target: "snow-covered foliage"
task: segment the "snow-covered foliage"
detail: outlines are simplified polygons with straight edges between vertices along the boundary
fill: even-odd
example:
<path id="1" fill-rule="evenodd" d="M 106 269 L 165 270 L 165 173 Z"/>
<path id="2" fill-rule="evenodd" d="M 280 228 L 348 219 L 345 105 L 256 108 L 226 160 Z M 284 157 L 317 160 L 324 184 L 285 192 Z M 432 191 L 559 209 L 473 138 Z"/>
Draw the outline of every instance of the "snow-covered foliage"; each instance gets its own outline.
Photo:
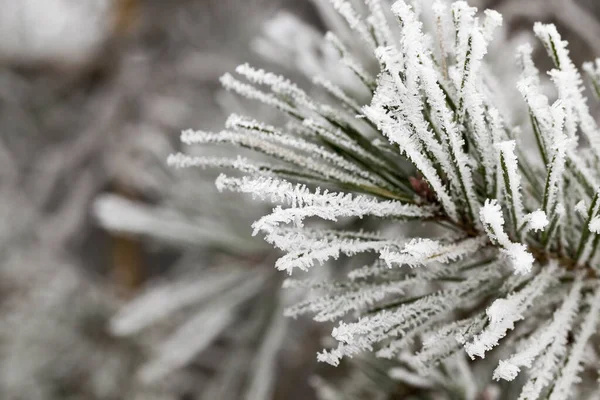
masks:
<path id="1" fill-rule="evenodd" d="M 331 333 L 338 345 L 318 353 L 318 360 L 337 366 L 342 359 L 372 352 L 378 357 L 406 363 L 412 370 L 393 369 L 390 376 L 419 385 L 418 373 L 431 373 L 435 366 L 465 351 L 472 359 L 486 357 L 496 346 L 513 353 L 499 363 L 493 377 L 511 381 L 526 367 L 529 374 L 521 399 L 574 397 L 586 363 L 584 352 L 598 327 L 600 199 L 599 170 L 600 132 L 583 95 L 583 79 L 568 55 L 567 45 L 553 25 L 535 24 L 534 32 L 555 65 L 548 74 L 558 93 L 553 104 L 542 91 L 540 74 L 532 61 L 530 44 L 518 49 L 515 62 L 521 77 L 516 88 L 500 88 L 520 92 L 531 117 L 525 122 L 515 121 L 498 105 L 503 94 L 484 60 L 495 30 L 503 23 L 499 13 L 487 10 L 480 15 L 463 0 L 448 4 L 437 0 L 431 14 L 419 8 L 422 3 L 399 0 L 391 6 L 380 0 L 357 1 L 331 0 L 331 5 L 347 23 L 345 30 L 353 34 L 327 33 L 327 39 L 340 54 L 339 70 L 352 75 L 344 86 L 326 77 L 316 78 L 316 88 L 308 92 L 284 77 L 244 64 L 220 80 L 227 90 L 268 105 L 288 117 L 287 123 L 275 127 L 235 114 L 221 133 L 185 131 L 181 139 L 187 144 L 229 144 L 259 152 L 274 160 L 270 164 L 239 157 L 224 159 L 195 158 L 177 153 L 169 161 L 178 167 L 209 166 L 232 169 L 235 176 L 222 175 L 216 180 L 218 189 L 246 193 L 274 204 L 273 211 L 254 222 L 254 232 L 285 253 L 275 266 L 292 274 L 346 255 L 362 261 L 371 256 L 372 263 L 349 271 L 347 278 L 335 282 L 287 280 L 287 287 L 310 289 L 317 294 L 286 310 L 290 316 L 313 312 L 318 321 L 340 320 Z M 585 68 L 597 88 L 598 65 L 588 64 Z M 383 232 L 364 232 L 362 225 L 376 226 L 378 220 Z M 433 15 L 433 24 L 420 22 L 421 14 Z M 527 148 L 526 137 L 531 136 L 538 149 Z M 360 86 L 367 99 L 354 94 Z"/>

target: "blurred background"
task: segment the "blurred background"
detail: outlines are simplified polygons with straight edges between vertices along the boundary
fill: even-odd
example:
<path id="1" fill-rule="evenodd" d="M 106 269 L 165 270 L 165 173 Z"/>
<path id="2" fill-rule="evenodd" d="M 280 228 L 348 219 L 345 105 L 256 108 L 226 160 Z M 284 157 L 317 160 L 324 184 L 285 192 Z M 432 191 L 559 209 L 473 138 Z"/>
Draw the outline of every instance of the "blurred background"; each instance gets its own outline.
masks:
<path id="1" fill-rule="evenodd" d="M 220 89 L 219 76 L 244 62 L 286 74 L 307 87 L 308 57 L 326 58 L 318 42 L 327 25 L 323 0 L 0 0 L 0 321 L 0 398 L 9 400 L 94 399 L 315 399 L 315 375 L 341 374 L 315 364 L 315 352 L 322 347 L 321 334 L 331 330 L 304 320 L 287 320 L 280 315 L 292 295 L 280 290 L 281 278 L 272 266 L 277 255 L 251 234 L 250 223 L 265 211 L 264 205 L 231 195 L 219 195 L 213 187 L 215 171 L 177 170 L 166 166 L 166 157 L 180 148 L 179 137 L 182 128 L 218 130 L 232 111 L 254 115 L 268 121 L 278 118 L 255 105 L 244 103 Z M 480 8 L 495 8 L 505 16 L 505 37 L 510 40 L 530 31 L 534 21 L 555 22 L 569 44 L 576 65 L 600 56 L 600 2 L 593 0 L 480 0 L 469 2 Z M 540 69 L 549 68 L 548 60 L 540 56 Z M 211 157 L 214 150 L 198 150 Z"/>

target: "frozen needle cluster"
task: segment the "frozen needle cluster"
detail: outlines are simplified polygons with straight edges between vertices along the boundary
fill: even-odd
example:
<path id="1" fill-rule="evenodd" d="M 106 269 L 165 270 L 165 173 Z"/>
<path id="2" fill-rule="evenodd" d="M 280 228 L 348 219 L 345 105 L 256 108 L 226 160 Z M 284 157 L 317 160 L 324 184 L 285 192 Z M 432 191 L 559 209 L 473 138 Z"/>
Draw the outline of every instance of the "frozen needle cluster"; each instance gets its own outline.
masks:
<path id="1" fill-rule="evenodd" d="M 600 292 L 598 284 L 600 215 L 599 184 L 600 132 L 583 95 L 583 79 L 568 55 L 567 45 L 553 25 L 535 24 L 534 32 L 555 65 L 547 74 L 556 88 L 556 100 L 551 102 L 542 89 L 542 79 L 532 60 L 532 46 L 519 47 L 516 63 L 521 70 L 517 88 L 525 101 L 517 106 L 529 108 L 529 121 L 517 122 L 497 104 L 504 94 L 484 60 L 495 30 L 503 23 L 500 15 L 492 10 L 481 13 L 461 0 L 450 4 L 436 2 L 430 12 L 400 0 L 391 7 L 382 0 L 366 0 L 360 5 L 344 0 L 330 2 L 353 35 L 326 34 L 326 39 L 340 54 L 339 70 L 353 82 L 339 82 L 328 76 L 315 77 L 315 89 L 308 92 L 284 77 L 244 64 L 222 78 L 224 88 L 272 107 L 288 117 L 287 123 L 275 127 L 242 115 L 231 115 L 223 132 L 184 131 L 182 138 L 186 144 L 231 144 L 268 155 L 273 163 L 255 162 L 245 158 L 219 159 L 175 154 L 169 160 L 175 166 L 213 166 L 229 168 L 237 172 L 217 178 L 218 189 L 245 193 L 273 203 L 275 208 L 253 224 L 254 231 L 284 253 L 275 266 L 291 275 L 342 257 L 369 253 L 374 262 L 349 271 L 346 278 L 335 281 L 287 279 L 285 286 L 312 290 L 316 294 L 287 310 L 288 316 L 313 313 L 318 321 L 339 321 L 332 334 L 338 345 L 318 354 L 318 359 L 335 366 L 348 357 L 370 352 L 385 359 L 400 360 L 421 374 L 463 350 L 473 359 L 483 358 L 497 346 L 505 348 L 508 356 L 500 361 L 492 377 L 510 381 L 526 369 L 528 377 L 519 399 L 564 399 L 575 393 L 586 360 L 586 349 L 598 327 Z M 584 67 L 597 89 L 600 70 L 597 62 Z M 364 231 L 360 224 L 378 220 L 383 232 Z"/>

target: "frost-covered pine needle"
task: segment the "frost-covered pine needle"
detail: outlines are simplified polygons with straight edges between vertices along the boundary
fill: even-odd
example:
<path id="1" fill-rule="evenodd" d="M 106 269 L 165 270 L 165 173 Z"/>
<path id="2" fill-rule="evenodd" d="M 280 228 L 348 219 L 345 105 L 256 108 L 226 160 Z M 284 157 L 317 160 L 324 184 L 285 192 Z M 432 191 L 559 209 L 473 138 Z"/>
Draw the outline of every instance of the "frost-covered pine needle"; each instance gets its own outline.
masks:
<path id="1" fill-rule="evenodd" d="M 312 312 L 319 321 L 341 320 L 331 333 L 339 345 L 319 353 L 318 360 L 337 366 L 342 359 L 368 352 L 403 363 L 407 349 L 422 346 L 411 359 L 418 371 L 431 370 L 464 348 L 469 357 L 482 357 L 505 341 L 519 348 L 501 361 L 493 375 L 497 379 L 513 380 L 524 366 L 531 373 L 520 398 L 539 398 L 546 386 L 552 384 L 550 399 L 566 398 L 579 379 L 585 347 L 597 327 L 600 220 L 599 184 L 600 133 L 583 93 L 583 78 L 569 57 L 567 46 L 553 25 L 536 24 L 533 30 L 555 65 L 548 75 L 556 90 L 557 100 L 552 104 L 542 90 L 543 76 L 532 61 L 532 45 L 521 46 L 516 52 L 515 70 L 521 76 L 515 88 L 504 88 L 506 92 L 519 91 L 524 101 L 514 107 L 529 109 L 529 119 L 518 126 L 501 109 L 497 91 L 490 89 L 486 56 L 494 31 L 503 23 L 500 14 L 487 10 L 482 17 L 464 1 L 455 1 L 448 7 L 440 1 L 422 14 L 432 13 L 435 27 L 422 23 L 412 1 L 398 0 L 389 8 L 384 1 L 366 0 L 362 8 L 352 1 L 330 0 L 357 40 L 347 43 L 348 34 L 327 33 L 326 39 L 340 53 L 340 67 L 358 79 L 343 85 L 325 75 L 314 78 L 315 87 L 304 89 L 285 78 L 245 64 L 235 69 L 241 78 L 226 74 L 222 80 L 225 88 L 280 111 L 290 122 L 276 127 L 234 114 L 222 133 L 184 131 L 183 142 L 241 146 L 270 156 L 274 164 L 259 164 L 244 158 L 237 161 L 173 156 L 172 163 L 180 167 L 213 165 L 238 171 L 217 178 L 218 189 L 246 193 L 275 204 L 272 212 L 253 223 L 254 234 L 262 233 L 268 242 L 285 252 L 275 266 L 290 273 L 362 253 L 360 260 L 372 259 L 360 268 L 349 267 L 347 279 L 302 281 L 288 280 L 287 287 L 312 291 L 308 298 L 285 311 L 290 317 Z M 584 68 L 598 94 L 599 61 Z M 361 226 L 381 225 L 383 234 L 364 233 Z M 391 370 L 403 380 L 414 375 L 402 368 Z M 525 148 L 524 135 L 530 135 L 537 148 Z M 574 342 L 566 338 L 573 329 L 578 333 Z M 586 140 L 578 143 L 579 132 Z M 357 93 L 371 93 L 367 99 Z"/>

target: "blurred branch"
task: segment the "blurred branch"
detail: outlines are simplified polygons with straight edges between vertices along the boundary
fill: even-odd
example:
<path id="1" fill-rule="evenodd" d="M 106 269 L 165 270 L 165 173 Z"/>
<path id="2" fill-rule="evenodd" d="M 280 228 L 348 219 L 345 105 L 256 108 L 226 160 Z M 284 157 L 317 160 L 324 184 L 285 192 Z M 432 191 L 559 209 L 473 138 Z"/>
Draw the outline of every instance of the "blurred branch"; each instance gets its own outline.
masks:
<path id="1" fill-rule="evenodd" d="M 524 17 L 533 21 L 545 21 L 556 20 L 570 29 L 586 42 L 589 47 L 594 53 L 594 57 L 600 56 L 600 22 L 596 16 L 584 8 L 574 0 L 529 0 L 525 1 L 517 0 L 509 0 L 501 3 L 496 9 L 502 14 L 504 19 L 509 21 Z"/>

